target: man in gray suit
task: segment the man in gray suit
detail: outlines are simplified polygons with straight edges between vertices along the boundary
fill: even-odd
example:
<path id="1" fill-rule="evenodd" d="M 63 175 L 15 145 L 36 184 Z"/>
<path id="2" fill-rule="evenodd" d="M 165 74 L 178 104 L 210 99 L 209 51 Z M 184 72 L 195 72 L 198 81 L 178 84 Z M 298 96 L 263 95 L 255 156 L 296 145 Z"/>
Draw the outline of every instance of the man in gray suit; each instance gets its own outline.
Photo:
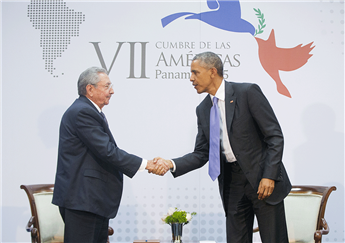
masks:
<path id="1" fill-rule="evenodd" d="M 146 169 L 156 174 L 163 174 L 169 169 L 161 163 L 156 164 L 129 153 L 119 148 L 111 132 L 104 114 L 101 109 L 109 103 L 114 91 L 106 70 L 98 67 L 90 67 L 80 75 L 78 82 L 78 90 L 79 98 L 67 109 L 62 118 L 60 129 L 57 169 L 52 203 L 58 206 L 65 225 L 64 243 L 103 243 L 107 242 L 109 219 L 116 216 L 120 204 L 123 188 L 123 174 L 131 178 L 139 171 Z"/>
<path id="2" fill-rule="evenodd" d="M 219 188 L 226 216 L 227 242 L 242 243 L 252 242 L 254 214 L 257 216 L 262 242 L 267 243 L 287 243 L 288 240 L 283 200 L 291 190 L 291 184 L 282 162 L 283 148 L 283 135 L 277 119 L 269 103 L 257 84 L 228 82 L 223 79 L 223 64 L 219 57 L 210 51 L 195 56 L 191 65 L 191 81 L 198 94 L 205 92 L 209 94 L 200 104 L 196 110 L 198 121 L 198 133 L 196 139 L 194 151 L 182 157 L 169 160 L 158 158 L 154 159 L 166 162 L 171 168 L 174 178 L 203 166 L 209 161 L 209 173 L 213 181 L 218 178 Z"/>

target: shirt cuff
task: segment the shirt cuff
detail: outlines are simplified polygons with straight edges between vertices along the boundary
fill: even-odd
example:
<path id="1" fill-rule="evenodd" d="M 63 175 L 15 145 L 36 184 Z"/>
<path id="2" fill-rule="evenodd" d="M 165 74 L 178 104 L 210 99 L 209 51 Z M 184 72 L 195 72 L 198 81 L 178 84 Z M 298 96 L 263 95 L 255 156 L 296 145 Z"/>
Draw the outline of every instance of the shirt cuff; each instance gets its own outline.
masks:
<path id="1" fill-rule="evenodd" d="M 144 159 L 142 159 L 142 161 L 141 165 L 138 170 L 140 172 L 145 171 L 145 169 L 147 165 L 148 160 Z"/>
<path id="2" fill-rule="evenodd" d="M 172 162 L 173 166 L 174 167 L 170 169 L 171 172 L 175 172 L 176 170 L 176 165 L 174 161 L 173 160 L 169 160 Z"/>

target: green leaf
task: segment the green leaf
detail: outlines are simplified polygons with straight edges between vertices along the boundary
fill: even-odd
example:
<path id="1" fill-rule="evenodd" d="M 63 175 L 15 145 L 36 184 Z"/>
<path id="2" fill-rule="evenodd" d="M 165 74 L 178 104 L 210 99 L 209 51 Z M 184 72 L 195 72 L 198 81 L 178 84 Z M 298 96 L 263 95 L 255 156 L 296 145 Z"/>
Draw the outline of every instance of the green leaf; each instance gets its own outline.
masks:
<path id="1" fill-rule="evenodd" d="M 255 35 L 263 33 L 263 29 L 266 27 L 264 15 L 259 8 L 257 9 L 254 8 L 255 13 L 256 11 L 256 15 L 257 17 L 259 22 L 258 29 L 255 30 L 255 32 L 254 36 L 257 36 Z"/>
<path id="2" fill-rule="evenodd" d="M 167 224 L 178 223 L 184 224 L 188 224 L 190 222 L 187 219 L 187 213 L 185 211 L 175 208 L 175 212 L 171 215 L 166 216 L 165 219 L 161 219 Z M 193 216 L 197 214 L 194 212 L 190 214 Z"/>

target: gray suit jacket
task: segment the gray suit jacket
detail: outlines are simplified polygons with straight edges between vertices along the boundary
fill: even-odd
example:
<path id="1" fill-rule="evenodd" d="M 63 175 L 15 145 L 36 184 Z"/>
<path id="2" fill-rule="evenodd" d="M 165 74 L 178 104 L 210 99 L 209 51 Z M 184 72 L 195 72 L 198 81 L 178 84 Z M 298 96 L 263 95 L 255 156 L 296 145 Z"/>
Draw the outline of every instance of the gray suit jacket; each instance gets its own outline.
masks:
<path id="1" fill-rule="evenodd" d="M 273 205 L 282 201 L 291 190 L 291 184 L 282 162 L 283 148 L 284 143 L 283 136 L 279 123 L 268 101 L 257 84 L 225 82 L 225 102 L 227 129 L 230 142 L 233 151 L 240 166 L 254 190 L 258 189 L 259 183 L 262 178 L 266 178 L 275 180 L 275 188 L 271 196 L 266 199 L 266 202 Z M 172 174 L 176 177 L 203 166 L 208 161 L 209 151 L 209 126 L 210 110 L 213 105 L 209 94 L 199 105 L 196 110 L 198 121 L 198 133 L 196 139 L 194 151 L 180 158 L 173 159 L 176 165 L 176 171 Z M 225 157 L 221 156 L 222 160 L 221 167 L 221 173 L 218 178 L 221 197 L 224 205 L 224 183 L 231 174 L 224 170 Z"/>
<path id="2" fill-rule="evenodd" d="M 109 129 L 108 125 L 96 108 L 85 96 L 80 96 L 66 111 L 61 120 L 60 131 L 57 169 L 52 203 L 65 208 L 89 212 L 108 218 L 114 218 L 117 213 L 122 195 L 123 183 L 123 173 L 129 177 L 133 177 L 141 165 L 142 159 L 134 155 L 129 154 L 118 147 Z"/>

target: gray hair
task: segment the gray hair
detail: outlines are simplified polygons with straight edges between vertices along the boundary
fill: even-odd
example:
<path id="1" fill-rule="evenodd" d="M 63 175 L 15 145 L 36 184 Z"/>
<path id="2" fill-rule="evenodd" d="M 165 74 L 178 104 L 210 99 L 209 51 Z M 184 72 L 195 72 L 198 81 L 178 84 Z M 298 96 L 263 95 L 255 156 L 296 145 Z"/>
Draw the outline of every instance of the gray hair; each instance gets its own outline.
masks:
<path id="1" fill-rule="evenodd" d="M 204 52 L 199 54 L 198 54 L 193 58 L 193 62 L 194 60 L 198 60 L 200 61 L 200 65 L 210 69 L 214 67 L 215 69 L 216 67 L 217 72 L 220 77 L 223 77 L 223 64 L 221 60 L 218 55 L 212 52 Z"/>
<path id="2" fill-rule="evenodd" d="M 90 67 L 80 74 L 78 81 L 78 94 L 81 95 L 86 95 L 86 86 L 90 84 L 93 85 L 95 85 L 97 88 L 97 84 L 100 80 L 99 75 L 99 73 L 104 73 L 108 75 L 108 73 L 104 68 L 94 67 Z"/>

